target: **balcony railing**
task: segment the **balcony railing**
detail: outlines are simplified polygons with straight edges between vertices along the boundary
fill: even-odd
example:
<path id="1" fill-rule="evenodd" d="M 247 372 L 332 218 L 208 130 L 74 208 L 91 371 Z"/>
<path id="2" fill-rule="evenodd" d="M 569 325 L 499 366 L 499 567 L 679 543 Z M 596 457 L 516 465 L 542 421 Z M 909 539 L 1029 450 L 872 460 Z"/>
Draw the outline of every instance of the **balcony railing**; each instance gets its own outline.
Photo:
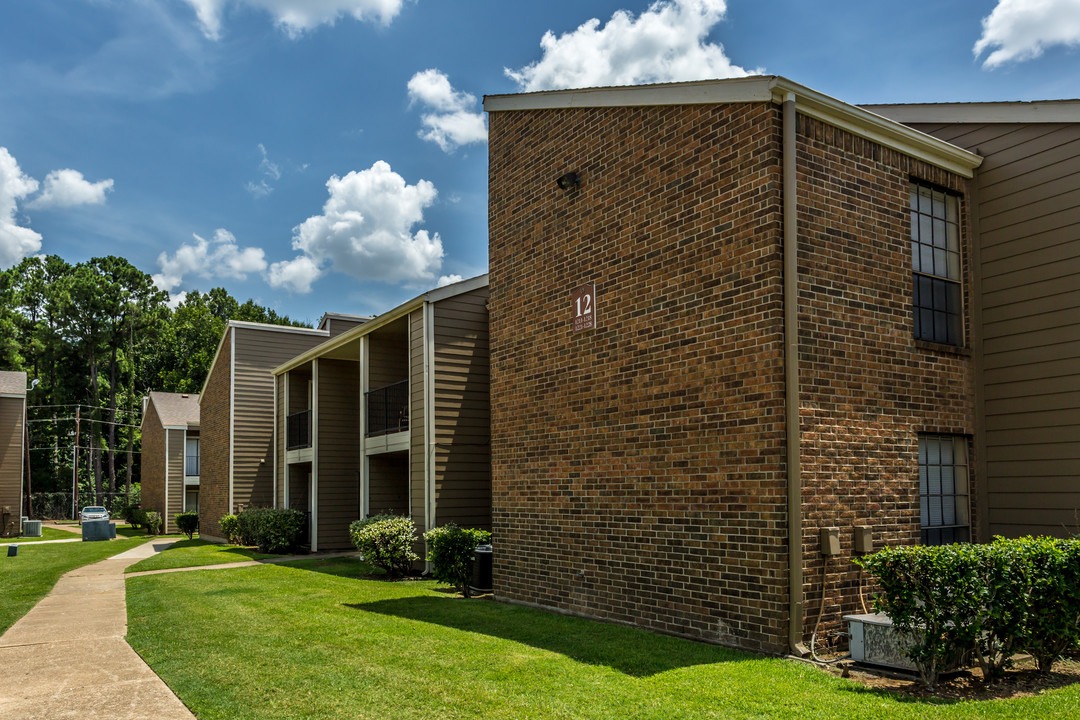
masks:
<path id="1" fill-rule="evenodd" d="M 366 435 L 370 437 L 403 431 L 408 429 L 408 400 L 409 392 L 408 381 L 404 380 L 366 393 L 367 425 Z"/>
<path id="2" fill-rule="evenodd" d="M 311 447 L 311 409 L 288 415 L 286 419 L 287 433 L 287 450 L 291 450 Z"/>
<path id="3" fill-rule="evenodd" d="M 200 465 L 200 455 L 187 455 L 185 465 L 185 475 L 189 477 L 196 477 L 200 475 L 199 465 Z"/>

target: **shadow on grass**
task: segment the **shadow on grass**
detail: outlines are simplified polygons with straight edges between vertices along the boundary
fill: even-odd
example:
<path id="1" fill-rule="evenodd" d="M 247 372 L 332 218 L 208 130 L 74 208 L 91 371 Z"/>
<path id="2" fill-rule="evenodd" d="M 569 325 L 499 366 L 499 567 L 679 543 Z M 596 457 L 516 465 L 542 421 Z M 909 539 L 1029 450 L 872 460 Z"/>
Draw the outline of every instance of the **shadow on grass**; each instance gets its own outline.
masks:
<path id="1" fill-rule="evenodd" d="M 685 667 L 710 664 L 760 660 L 757 656 L 721 647 L 668 636 L 657 635 L 638 629 L 480 599 L 468 600 L 429 595 L 345 605 L 355 610 L 393 616 L 495 637 L 563 655 L 580 663 L 611 668 L 632 677 L 646 677 Z"/>

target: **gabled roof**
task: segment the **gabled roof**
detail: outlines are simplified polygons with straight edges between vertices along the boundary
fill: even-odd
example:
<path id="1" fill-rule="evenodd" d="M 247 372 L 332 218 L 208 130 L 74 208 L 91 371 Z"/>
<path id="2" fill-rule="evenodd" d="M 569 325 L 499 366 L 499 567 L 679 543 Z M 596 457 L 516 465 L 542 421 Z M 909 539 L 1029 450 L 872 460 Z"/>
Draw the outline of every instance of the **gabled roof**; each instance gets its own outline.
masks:
<path id="1" fill-rule="evenodd" d="M 489 112 L 555 109 L 767 102 L 780 104 L 790 97 L 795 100 L 798 112 L 962 176 L 970 178 L 982 160 L 978 155 L 862 108 L 840 101 L 780 76 L 755 76 L 742 78 L 632 86 L 564 90 L 485 96 L 484 109 Z"/>
<path id="2" fill-rule="evenodd" d="M 327 312 L 322 317 L 318 325 L 318 329 L 325 329 L 330 320 L 342 320 L 359 324 L 372 320 L 372 316 L 364 316 Z"/>
<path id="3" fill-rule="evenodd" d="M 153 405 L 163 427 L 198 427 L 200 418 L 199 395 L 192 393 L 171 393 L 152 391 L 149 395 L 149 404 Z M 147 414 L 144 409 L 144 421 Z"/>
<path id="4" fill-rule="evenodd" d="M 278 375 L 306 364 L 312 360 L 345 346 L 428 303 L 432 303 L 472 291 L 488 285 L 487 273 L 430 290 L 348 331 L 301 354 L 289 361 L 273 369 L 273 374 Z"/>
<path id="5" fill-rule="evenodd" d="M 953 103 L 867 104 L 860 106 L 872 112 L 903 123 L 933 123 L 950 124 L 954 123 L 975 124 L 1004 123 L 1008 124 L 1055 123 L 1080 123 L 1080 99 L 1063 99 L 1058 100 Z"/>
<path id="6" fill-rule="evenodd" d="M 311 335 L 320 335 L 324 337 L 329 337 L 329 331 L 324 329 L 316 329 L 293 326 L 282 325 L 244 321 L 229 320 L 220 340 L 203 384 L 201 394 L 205 393 L 206 387 L 217 363 L 222 349 L 231 331 L 237 328 L 244 328 L 253 330 Z"/>
<path id="7" fill-rule="evenodd" d="M 13 396 L 25 398 L 26 393 L 27 377 L 25 372 L 17 371 L 0 371 L 0 396 Z"/>

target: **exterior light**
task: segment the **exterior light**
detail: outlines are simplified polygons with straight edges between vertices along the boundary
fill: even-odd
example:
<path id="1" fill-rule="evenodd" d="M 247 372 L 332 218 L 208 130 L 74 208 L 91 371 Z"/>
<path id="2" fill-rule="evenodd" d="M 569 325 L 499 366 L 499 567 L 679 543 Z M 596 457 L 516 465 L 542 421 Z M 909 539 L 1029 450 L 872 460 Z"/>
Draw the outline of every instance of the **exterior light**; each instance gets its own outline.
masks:
<path id="1" fill-rule="evenodd" d="M 579 174 L 575 172 L 569 172 L 557 178 L 557 184 L 560 189 L 567 191 L 576 187 L 580 184 L 581 179 Z"/>

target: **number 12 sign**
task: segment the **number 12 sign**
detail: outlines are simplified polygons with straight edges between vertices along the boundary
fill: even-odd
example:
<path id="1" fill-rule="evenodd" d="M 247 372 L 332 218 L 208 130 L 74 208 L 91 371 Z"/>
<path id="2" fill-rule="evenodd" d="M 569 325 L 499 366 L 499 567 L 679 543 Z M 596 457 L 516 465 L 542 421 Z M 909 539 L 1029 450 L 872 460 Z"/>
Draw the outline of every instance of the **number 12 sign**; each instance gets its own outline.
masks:
<path id="1" fill-rule="evenodd" d="M 586 283 L 573 290 L 572 297 L 573 323 L 572 328 L 574 332 L 588 330 L 595 328 L 595 287 L 593 283 Z"/>

